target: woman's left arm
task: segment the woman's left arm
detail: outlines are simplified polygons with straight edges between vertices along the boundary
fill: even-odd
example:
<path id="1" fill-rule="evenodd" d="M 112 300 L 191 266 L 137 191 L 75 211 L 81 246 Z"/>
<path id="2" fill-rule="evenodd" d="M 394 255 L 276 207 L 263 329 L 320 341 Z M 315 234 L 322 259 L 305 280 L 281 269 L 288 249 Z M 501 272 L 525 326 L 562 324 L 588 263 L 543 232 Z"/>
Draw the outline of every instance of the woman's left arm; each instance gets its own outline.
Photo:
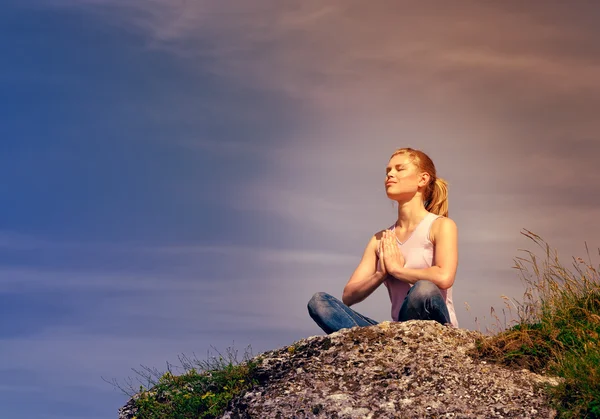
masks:
<path id="1" fill-rule="evenodd" d="M 434 221 L 431 230 L 431 238 L 434 245 L 435 264 L 431 268 L 417 269 L 398 267 L 390 271 L 388 268 L 388 274 L 401 281 L 413 284 L 419 280 L 428 280 L 434 283 L 441 289 L 448 289 L 453 285 L 458 263 L 458 236 L 457 227 L 454 221 L 445 217 L 440 217 Z"/>

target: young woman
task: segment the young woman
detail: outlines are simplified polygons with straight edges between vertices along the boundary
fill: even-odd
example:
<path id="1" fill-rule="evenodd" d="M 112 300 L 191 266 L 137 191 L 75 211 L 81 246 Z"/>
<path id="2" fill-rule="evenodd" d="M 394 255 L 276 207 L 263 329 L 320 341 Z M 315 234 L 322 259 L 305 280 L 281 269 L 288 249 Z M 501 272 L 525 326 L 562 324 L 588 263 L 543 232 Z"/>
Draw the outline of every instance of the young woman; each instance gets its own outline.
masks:
<path id="1" fill-rule="evenodd" d="M 375 234 L 370 240 L 365 250 L 361 261 L 344 288 L 342 302 L 327 293 L 316 293 L 308 303 L 308 311 L 313 320 L 328 334 L 344 328 L 373 325 L 377 322 L 351 309 L 350 306 L 362 301 L 383 283 L 387 287 L 391 302 L 391 316 L 394 321 L 420 320 L 432 320 L 459 327 L 452 300 L 452 289 L 458 264 L 457 235 L 457 225 L 448 217 L 447 182 L 437 176 L 435 167 L 431 159 L 421 151 L 410 148 L 400 148 L 393 153 L 386 168 L 385 187 L 387 196 L 398 203 L 398 219 L 392 226 Z"/>

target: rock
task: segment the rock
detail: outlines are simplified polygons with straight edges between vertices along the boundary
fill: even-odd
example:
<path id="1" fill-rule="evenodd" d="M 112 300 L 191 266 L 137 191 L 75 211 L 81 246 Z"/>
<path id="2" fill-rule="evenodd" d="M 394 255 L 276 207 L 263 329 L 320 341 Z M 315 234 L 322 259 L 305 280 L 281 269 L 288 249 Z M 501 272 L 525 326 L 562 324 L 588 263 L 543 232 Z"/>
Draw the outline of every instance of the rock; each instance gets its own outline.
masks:
<path id="1" fill-rule="evenodd" d="M 139 394 L 135 394 L 134 396 L 130 398 L 126 404 L 118 410 L 119 415 L 118 418 L 121 419 L 131 419 L 135 417 L 136 412 L 135 401 L 139 398 Z"/>
<path id="2" fill-rule="evenodd" d="M 556 383 L 550 378 L 534 374 L 526 370 L 517 371 L 473 359 L 467 353 L 481 333 L 444 326 L 432 321 L 411 321 L 400 323 L 384 322 L 376 326 L 346 329 L 327 336 L 317 336 L 302 340 L 291 346 L 259 355 L 262 360 L 257 376 L 261 384 L 232 402 L 222 418 L 488 418 L 553 418 L 556 414 L 548 405 L 548 399 L 541 383 Z"/>
<path id="3" fill-rule="evenodd" d="M 222 417 L 229 419 L 252 418 L 362 418 L 555 418 L 555 413 L 549 406 L 543 383 L 556 384 L 553 379 L 524 370 L 517 371 L 471 358 L 468 354 L 481 334 L 477 332 L 445 326 L 433 321 L 409 321 L 405 322 L 384 322 L 374 326 L 348 329 L 326 336 L 314 336 L 299 341 L 290 346 L 261 354 L 254 359 L 260 361 L 255 377 L 260 383 L 246 393 L 231 401 Z M 120 411 L 119 419 L 131 419 L 134 413 L 132 399 Z"/>

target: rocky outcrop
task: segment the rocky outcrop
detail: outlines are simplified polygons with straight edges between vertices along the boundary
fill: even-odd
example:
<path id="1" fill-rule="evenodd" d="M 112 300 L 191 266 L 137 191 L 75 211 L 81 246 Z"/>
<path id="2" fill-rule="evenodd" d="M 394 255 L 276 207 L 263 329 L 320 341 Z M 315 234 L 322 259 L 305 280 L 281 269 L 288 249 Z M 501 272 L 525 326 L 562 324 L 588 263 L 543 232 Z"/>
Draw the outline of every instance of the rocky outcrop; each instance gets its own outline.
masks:
<path id="1" fill-rule="evenodd" d="M 523 370 L 516 371 L 473 358 L 468 355 L 480 333 L 441 325 L 432 321 L 410 321 L 401 323 L 385 322 L 375 326 L 348 329 L 326 336 L 315 336 L 297 342 L 293 345 L 259 355 L 256 359 L 260 361 L 255 377 L 260 384 L 231 402 L 223 418 L 417 418 L 552 418 L 556 414 L 548 405 L 544 384 L 556 385 L 556 380 Z"/>
<path id="2" fill-rule="evenodd" d="M 432 321 L 410 321 L 401 323 L 384 322 L 376 326 L 348 329 L 326 336 L 312 337 L 298 342 L 291 346 L 263 354 L 258 376 L 262 384 L 231 403 L 223 418 L 490 418 L 552 418 L 556 413 L 549 407 L 543 383 L 556 384 L 556 380 L 534 374 L 526 370 L 517 371 L 471 358 L 467 353 L 481 333 L 444 326 Z"/>

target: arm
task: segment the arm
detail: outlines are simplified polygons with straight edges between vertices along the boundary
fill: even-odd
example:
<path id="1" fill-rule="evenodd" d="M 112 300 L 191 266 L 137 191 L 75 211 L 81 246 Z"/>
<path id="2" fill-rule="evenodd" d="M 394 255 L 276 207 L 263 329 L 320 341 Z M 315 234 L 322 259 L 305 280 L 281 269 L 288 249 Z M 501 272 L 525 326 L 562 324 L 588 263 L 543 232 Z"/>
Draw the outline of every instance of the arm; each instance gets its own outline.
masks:
<path id="1" fill-rule="evenodd" d="M 378 247 L 380 232 L 371 238 L 365 250 L 361 261 L 344 288 L 342 299 L 343 303 L 349 306 L 361 302 L 380 286 L 384 281 L 387 276 L 387 272 L 377 270 L 377 256 L 376 251 Z"/>
<path id="2" fill-rule="evenodd" d="M 458 263 L 458 236 L 456 224 L 450 218 L 442 217 L 434 221 L 431 230 L 431 240 L 434 245 L 434 253 L 435 265 L 430 268 L 420 269 L 414 269 L 401 267 L 395 268 L 393 272 L 389 272 L 392 276 L 401 281 L 413 284 L 419 280 L 428 280 L 434 283 L 441 289 L 448 289 L 453 285 Z"/>

